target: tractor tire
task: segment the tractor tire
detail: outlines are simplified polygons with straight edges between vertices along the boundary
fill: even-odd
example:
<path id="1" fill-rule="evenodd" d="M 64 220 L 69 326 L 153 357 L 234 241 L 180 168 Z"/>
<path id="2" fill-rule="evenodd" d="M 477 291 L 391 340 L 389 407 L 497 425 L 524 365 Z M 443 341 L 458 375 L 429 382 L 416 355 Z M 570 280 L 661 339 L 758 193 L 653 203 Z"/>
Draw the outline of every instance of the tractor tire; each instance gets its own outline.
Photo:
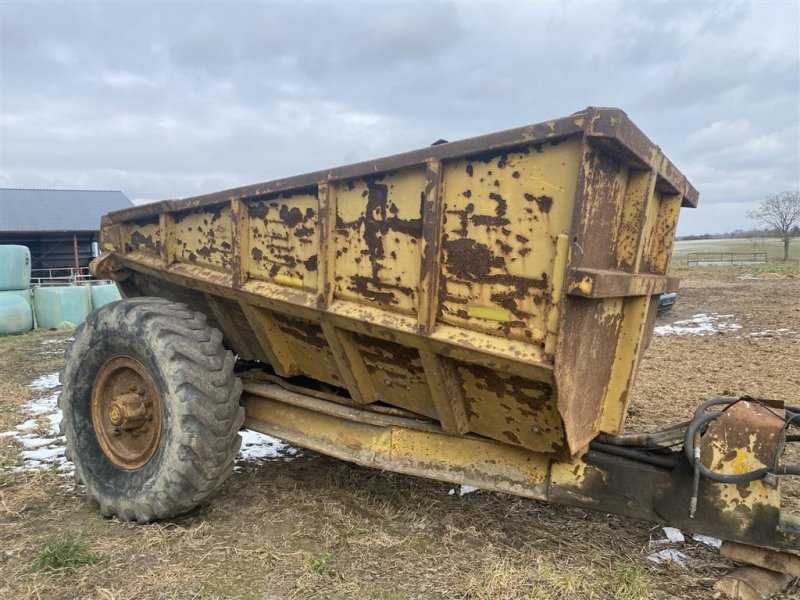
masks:
<path id="1" fill-rule="evenodd" d="M 235 357 L 223 347 L 220 332 L 206 324 L 206 317 L 181 304 L 157 298 L 144 297 L 112 302 L 93 312 L 75 332 L 74 339 L 66 351 L 66 365 L 61 374 L 62 391 L 58 403 L 62 411 L 61 432 L 66 437 L 67 457 L 74 462 L 76 479 L 85 486 L 87 500 L 98 503 L 102 514 L 141 523 L 170 518 L 191 510 L 216 491 L 233 471 L 233 463 L 241 443 L 239 432 L 245 413 L 239 402 L 243 384 L 233 373 Z"/>

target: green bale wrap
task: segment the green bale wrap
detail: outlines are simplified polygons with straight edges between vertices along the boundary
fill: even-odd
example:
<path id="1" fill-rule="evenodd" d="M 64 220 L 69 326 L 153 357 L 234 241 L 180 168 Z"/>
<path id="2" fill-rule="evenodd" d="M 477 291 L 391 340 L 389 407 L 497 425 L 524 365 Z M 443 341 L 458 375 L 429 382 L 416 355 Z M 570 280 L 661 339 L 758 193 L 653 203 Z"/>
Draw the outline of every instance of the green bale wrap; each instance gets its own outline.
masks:
<path id="1" fill-rule="evenodd" d="M 31 257 L 29 249 L 25 246 L 17 245 L 0 245 L 0 291 L 19 290 L 24 290 L 29 287 L 31 275 Z"/>
<path id="2" fill-rule="evenodd" d="M 31 289 L 23 289 L 21 290 L 10 290 L 1 292 L 4 294 L 14 295 L 24 299 L 32 308 L 33 304 L 33 294 Z"/>
<path id="3" fill-rule="evenodd" d="M 91 304 L 89 286 L 67 286 L 65 287 L 38 287 L 34 295 L 34 305 L 37 324 L 39 328 L 48 329 L 55 329 L 65 322 L 75 325 L 82 323 L 91 311 Z"/>
<path id="4" fill-rule="evenodd" d="M 4 291 L 0 293 L 0 335 L 23 333 L 29 331 L 33 328 L 33 313 L 29 301 L 17 291 Z"/>
<path id="5" fill-rule="evenodd" d="M 91 301 L 93 309 L 97 309 L 113 301 L 121 300 L 121 296 L 116 284 L 104 284 L 100 285 L 95 285 L 91 286 Z"/>

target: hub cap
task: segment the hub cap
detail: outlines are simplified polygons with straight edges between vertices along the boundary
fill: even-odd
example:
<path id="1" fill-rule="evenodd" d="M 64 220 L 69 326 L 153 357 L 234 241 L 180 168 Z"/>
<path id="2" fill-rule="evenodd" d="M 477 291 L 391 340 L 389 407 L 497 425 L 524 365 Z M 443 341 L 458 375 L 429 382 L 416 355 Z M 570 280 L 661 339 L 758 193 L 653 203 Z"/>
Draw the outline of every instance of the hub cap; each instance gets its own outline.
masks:
<path id="1" fill-rule="evenodd" d="M 136 470 L 146 464 L 153 456 L 158 446 L 162 424 L 161 402 L 156 384 L 146 367 L 139 360 L 128 355 L 116 355 L 107 360 L 98 373 L 93 386 L 91 406 L 93 426 L 99 443 L 106 456 L 117 466 L 126 470 Z"/>

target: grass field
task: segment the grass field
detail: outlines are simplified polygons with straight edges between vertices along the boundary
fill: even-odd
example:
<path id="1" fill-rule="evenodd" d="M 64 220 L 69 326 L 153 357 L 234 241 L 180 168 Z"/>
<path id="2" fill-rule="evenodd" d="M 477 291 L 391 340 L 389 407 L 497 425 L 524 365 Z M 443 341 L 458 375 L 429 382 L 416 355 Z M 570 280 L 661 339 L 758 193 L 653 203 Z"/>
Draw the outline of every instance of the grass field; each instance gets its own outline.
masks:
<path id="1" fill-rule="evenodd" d="M 723 239 L 676 241 L 673 251 L 673 264 L 686 264 L 688 254 L 695 252 L 709 253 L 729 252 L 740 253 L 766 253 L 768 262 L 783 260 L 783 242 L 777 238 L 743 238 L 739 239 Z M 795 239 L 790 244 L 789 259 L 795 261 L 800 261 L 800 239 Z"/>

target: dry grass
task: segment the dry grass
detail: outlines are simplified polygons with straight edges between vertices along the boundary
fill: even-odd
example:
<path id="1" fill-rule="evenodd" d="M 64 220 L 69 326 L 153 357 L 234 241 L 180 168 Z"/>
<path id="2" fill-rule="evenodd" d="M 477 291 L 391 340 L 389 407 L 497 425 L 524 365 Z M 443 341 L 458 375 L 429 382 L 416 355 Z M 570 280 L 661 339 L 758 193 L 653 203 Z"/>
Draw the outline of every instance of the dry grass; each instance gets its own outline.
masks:
<path id="1" fill-rule="evenodd" d="M 67 339 L 72 333 L 39 330 L 20 336 L 0 336 L 0 394 L 0 432 L 9 431 L 22 420 L 20 416 L 21 407 L 32 397 L 29 384 L 38 376 L 58 371 L 63 364 L 63 355 Z M 6 467 L 19 463 L 19 443 L 12 439 L 0 437 L 0 471 Z"/>
<path id="2" fill-rule="evenodd" d="M 658 600 L 708 598 L 711 584 L 731 566 L 714 550 L 690 541 L 682 549 L 690 557 L 690 569 L 645 561 L 651 538 L 663 537 L 659 528 L 651 524 L 492 493 L 449 495 L 445 484 L 363 468 L 312 453 L 304 453 L 294 460 L 247 464 L 229 480 L 211 502 L 174 521 L 136 527 L 101 517 L 65 479 L 55 473 L 11 473 L 0 469 L 0 598 L 256 598 L 463 599 L 467 600 L 531 599 Z M 635 390 L 631 427 L 644 429 L 683 418 L 700 399 L 729 390 L 783 396 L 797 392 L 790 370 L 799 345 L 780 339 L 748 342 L 724 335 L 707 339 L 655 338 L 642 365 L 642 374 Z M 787 321 L 800 330 L 800 311 L 792 312 L 790 293 L 798 293 L 800 280 L 783 278 L 739 282 L 735 272 L 704 271 L 701 277 L 691 277 L 669 322 L 698 311 L 747 313 L 747 327 L 757 328 Z M 0 339 L 0 429 L 6 431 L 25 418 L 19 410 L 33 392 L 26 387 L 34 377 L 59 370 L 61 357 L 54 354 L 38 355 L 46 338 L 67 336 L 50 332 Z M 97 561 L 68 570 L 36 571 L 34 565 L 43 552 L 68 534 L 80 541 Z M 19 449 L 0 437 L 0 460 L 12 460 Z M 797 584 L 785 597 L 800 594 Z"/>
<path id="3" fill-rule="evenodd" d="M 729 566 L 711 550 L 700 546 L 689 548 L 694 567 L 689 572 L 643 562 L 651 530 L 658 536 L 657 528 L 608 516 L 481 492 L 461 497 L 447 495 L 448 486 L 404 476 L 373 471 L 312 454 L 290 462 L 266 463 L 248 473 L 236 474 L 211 504 L 173 522 L 136 527 L 104 519 L 73 491 L 57 489 L 57 481 L 41 482 L 54 495 L 45 498 L 32 494 L 13 511 L 0 515 L 3 546 L 14 552 L 0 576 L 0 596 L 69 598 L 76 597 L 145 598 L 237 597 L 268 598 L 554 598 L 637 599 L 704 596 L 706 586 Z M 32 573 L 31 566 L 42 549 L 60 538 L 65 530 L 86 541 L 97 562 L 69 573 Z"/>

